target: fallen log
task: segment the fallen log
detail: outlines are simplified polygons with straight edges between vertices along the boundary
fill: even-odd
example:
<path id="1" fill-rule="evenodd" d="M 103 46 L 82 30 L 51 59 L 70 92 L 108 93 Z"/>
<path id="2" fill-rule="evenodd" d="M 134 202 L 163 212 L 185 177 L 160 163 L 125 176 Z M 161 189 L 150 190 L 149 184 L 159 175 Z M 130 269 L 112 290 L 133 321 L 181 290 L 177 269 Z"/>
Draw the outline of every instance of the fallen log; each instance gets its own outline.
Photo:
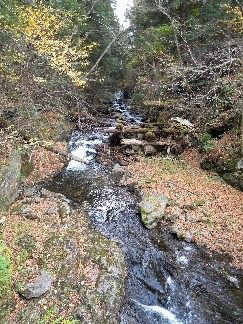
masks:
<path id="1" fill-rule="evenodd" d="M 173 143 L 170 141 L 149 141 L 134 139 L 122 139 L 121 141 L 121 145 L 132 146 L 144 146 L 148 145 L 157 146 L 171 146 Z"/>
<path id="2" fill-rule="evenodd" d="M 126 127 L 122 128 L 121 133 L 124 134 L 129 134 L 140 133 L 145 134 L 149 132 L 151 132 L 155 134 L 159 134 L 163 131 L 156 128 L 145 128 L 134 126 L 131 127 Z M 103 130 L 103 132 L 108 134 L 112 134 L 117 132 L 117 129 L 105 129 L 107 130 Z"/>

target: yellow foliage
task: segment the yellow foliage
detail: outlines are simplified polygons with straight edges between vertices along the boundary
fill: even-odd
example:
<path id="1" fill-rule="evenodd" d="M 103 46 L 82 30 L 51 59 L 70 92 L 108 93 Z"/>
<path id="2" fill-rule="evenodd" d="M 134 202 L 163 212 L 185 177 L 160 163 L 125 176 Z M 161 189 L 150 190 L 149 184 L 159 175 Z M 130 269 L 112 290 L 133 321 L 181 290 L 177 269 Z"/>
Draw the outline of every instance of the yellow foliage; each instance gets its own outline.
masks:
<path id="1" fill-rule="evenodd" d="M 228 13 L 233 15 L 233 18 L 225 21 L 223 22 L 227 24 L 227 26 L 237 32 L 242 33 L 243 33 L 243 15 L 240 7 L 238 6 L 232 6 L 225 4 L 224 7 L 226 8 L 227 12 Z"/>
<path id="2" fill-rule="evenodd" d="M 23 64 L 23 63 L 26 59 L 26 55 L 24 52 L 22 53 L 12 48 L 5 48 L 5 50 L 1 53 L 0 60 L 0 75 L 4 75 L 6 79 L 7 80 L 12 83 L 18 80 L 20 77 L 19 73 L 16 73 L 16 70 L 19 65 Z"/>
<path id="3" fill-rule="evenodd" d="M 14 34 L 16 41 L 20 40 L 24 35 L 24 39 L 27 44 L 31 44 L 38 55 L 48 59 L 52 68 L 63 74 L 67 75 L 77 86 L 83 86 L 86 82 L 84 73 L 81 69 L 89 64 L 88 58 L 91 51 L 95 44 L 86 45 L 84 44 L 85 38 L 79 40 L 78 44 L 72 45 L 72 38 L 75 33 L 74 31 L 72 36 L 61 37 L 60 34 L 64 29 L 66 24 L 71 19 L 71 15 L 66 12 L 64 13 L 55 9 L 55 10 L 40 3 L 38 6 L 28 6 L 20 10 L 18 16 L 20 24 L 6 27 Z"/>

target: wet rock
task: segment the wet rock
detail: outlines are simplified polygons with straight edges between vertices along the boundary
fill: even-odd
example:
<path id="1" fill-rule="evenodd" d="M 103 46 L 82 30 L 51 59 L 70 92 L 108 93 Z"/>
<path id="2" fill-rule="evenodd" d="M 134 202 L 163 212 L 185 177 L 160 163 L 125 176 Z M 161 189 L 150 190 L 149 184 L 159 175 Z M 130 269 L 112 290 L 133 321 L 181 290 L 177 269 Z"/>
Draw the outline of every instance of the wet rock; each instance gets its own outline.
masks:
<path id="1" fill-rule="evenodd" d="M 237 287 L 235 288 L 240 289 L 240 285 L 238 279 L 235 277 L 231 276 L 227 276 L 228 279 L 233 287 Z"/>
<path id="2" fill-rule="evenodd" d="M 42 271 L 40 275 L 34 282 L 26 284 L 23 290 L 19 291 L 22 296 L 27 299 L 37 298 L 43 295 L 51 289 L 51 285 L 53 281 L 53 279 L 51 275 L 46 271 Z"/>
<path id="3" fill-rule="evenodd" d="M 155 146 L 149 145 L 145 145 L 144 147 L 144 151 L 145 155 L 149 156 L 152 155 L 156 154 L 157 152 L 155 148 L 153 147 Z"/>
<path id="4" fill-rule="evenodd" d="M 139 208 L 141 215 L 143 224 L 148 228 L 150 229 L 156 226 L 159 221 L 164 217 L 164 210 L 165 210 L 168 199 L 165 195 L 161 194 L 162 195 L 149 195 L 145 196 L 139 204 Z"/>

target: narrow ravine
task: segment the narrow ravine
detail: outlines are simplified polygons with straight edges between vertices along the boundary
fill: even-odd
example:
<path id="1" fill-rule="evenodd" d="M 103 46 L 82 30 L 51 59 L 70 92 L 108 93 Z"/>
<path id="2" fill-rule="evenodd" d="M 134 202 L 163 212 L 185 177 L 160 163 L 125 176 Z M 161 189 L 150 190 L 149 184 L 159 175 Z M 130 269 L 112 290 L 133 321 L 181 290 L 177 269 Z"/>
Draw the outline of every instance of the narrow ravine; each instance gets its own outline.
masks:
<path id="1" fill-rule="evenodd" d="M 239 273 L 215 256 L 211 257 L 206 253 L 190 243 L 179 241 L 161 227 L 149 231 L 141 224 L 137 206 L 137 196 L 119 183 L 123 175 L 111 166 L 103 165 L 97 162 L 96 157 L 98 146 L 107 141 L 107 137 L 99 130 L 88 133 L 74 132 L 70 140 L 69 148 L 72 153 L 88 162 L 84 163 L 73 161 L 47 185 L 47 189 L 64 194 L 67 198 L 77 204 L 89 215 L 94 229 L 113 241 L 117 242 L 125 257 L 127 269 L 126 293 L 120 314 L 120 323 L 126 324 L 135 323 L 144 324 L 153 323 L 190 324 L 199 323 L 203 324 L 218 323 L 243 323 L 242 302 L 242 295 L 239 289 Z M 115 104 L 112 109 L 126 116 L 134 124 L 139 124 L 141 119 L 132 116 L 127 106 Z M 112 119 L 111 124 L 116 123 Z"/>

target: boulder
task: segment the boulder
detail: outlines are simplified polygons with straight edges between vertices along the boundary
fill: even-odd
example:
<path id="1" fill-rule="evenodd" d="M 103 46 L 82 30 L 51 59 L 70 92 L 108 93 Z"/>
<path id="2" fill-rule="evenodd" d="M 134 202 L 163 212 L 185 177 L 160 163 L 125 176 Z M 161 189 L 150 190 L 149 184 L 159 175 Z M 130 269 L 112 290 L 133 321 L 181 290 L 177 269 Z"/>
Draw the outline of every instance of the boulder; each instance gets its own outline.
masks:
<path id="1" fill-rule="evenodd" d="M 2 211 L 6 210 L 11 203 L 16 199 L 18 195 L 18 191 L 21 180 L 21 157 L 18 153 L 16 149 L 13 149 L 13 150 L 10 156 L 8 165 L 1 167 L 0 168 L 0 211 Z"/>
<path id="2" fill-rule="evenodd" d="M 139 209 L 140 211 L 143 224 L 149 229 L 154 228 L 160 220 L 162 220 L 164 216 L 164 210 L 165 210 L 168 199 L 165 195 L 161 194 L 157 195 L 148 195 L 144 196 L 142 200 L 139 204 Z"/>
<path id="3" fill-rule="evenodd" d="M 154 146 L 150 145 L 145 145 L 144 148 L 144 154 L 148 156 L 153 155 L 157 153 L 156 148 L 155 150 Z"/>
<path id="4" fill-rule="evenodd" d="M 226 182 L 230 184 L 234 187 L 243 191 L 243 172 L 239 171 L 238 172 L 228 173 L 223 174 L 223 178 Z"/>
<path id="5" fill-rule="evenodd" d="M 20 293 L 24 298 L 28 299 L 37 298 L 43 295 L 48 291 L 50 290 L 53 279 L 51 275 L 46 271 L 42 271 L 40 275 L 34 282 L 26 284 L 23 290 L 20 291 Z"/>

